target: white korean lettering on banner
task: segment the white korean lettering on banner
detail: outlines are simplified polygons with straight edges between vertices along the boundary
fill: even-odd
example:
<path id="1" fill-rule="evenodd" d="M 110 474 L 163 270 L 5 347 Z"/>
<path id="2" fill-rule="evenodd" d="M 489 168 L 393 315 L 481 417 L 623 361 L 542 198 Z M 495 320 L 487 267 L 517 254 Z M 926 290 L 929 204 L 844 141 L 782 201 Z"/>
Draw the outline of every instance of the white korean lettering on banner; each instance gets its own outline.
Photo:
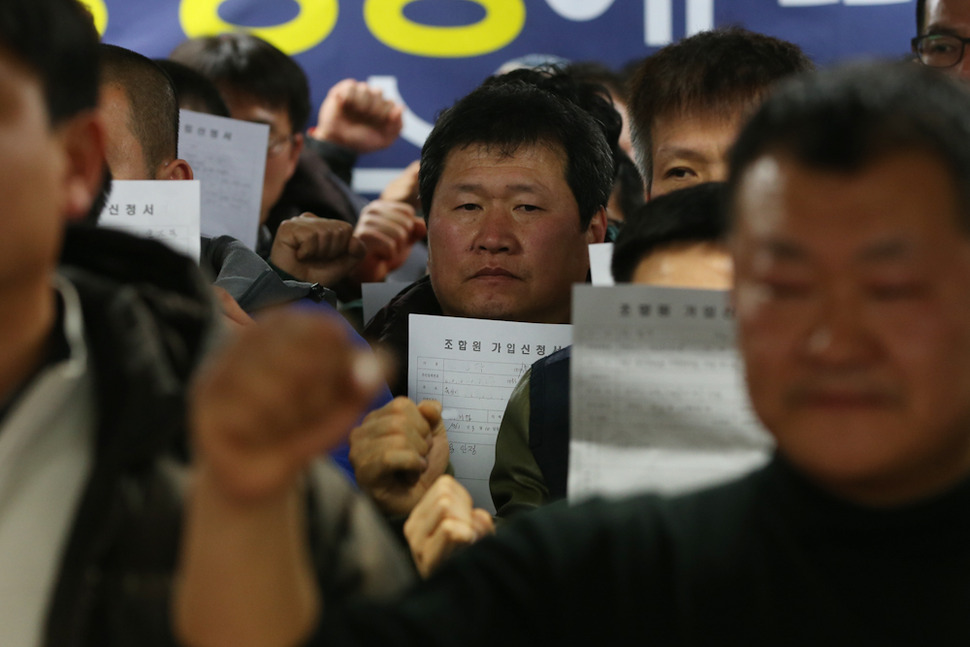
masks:
<path id="1" fill-rule="evenodd" d="M 546 0 L 547 4 L 560 16 L 566 19 L 579 22 L 592 20 L 599 17 L 614 4 L 614 0 Z"/>
<path id="2" fill-rule="evenodd" d="M 663 46 L 673 42 L 673 0 L 644 0 L 644 41 L 646 45 L 653 47 Z M 714 28 L 714 0 L 685 0 L 686 36 Z"/>
<path id="3" fill-rule="evenodd" d="M 848 6 L 872 6 L 883 5 L 904 4 L 910 2 L 910 0 L 779 0 L 779 7 L 804 7 L 842 4 Z"/>

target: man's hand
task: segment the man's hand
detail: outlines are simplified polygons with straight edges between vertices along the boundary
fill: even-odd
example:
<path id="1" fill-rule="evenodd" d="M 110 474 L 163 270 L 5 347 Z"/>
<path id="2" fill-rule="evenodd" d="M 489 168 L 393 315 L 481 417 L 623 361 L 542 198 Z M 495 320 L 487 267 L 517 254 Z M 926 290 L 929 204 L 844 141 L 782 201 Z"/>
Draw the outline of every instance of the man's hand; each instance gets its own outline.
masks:
<path id="1" fill-rule="evenodd" d="M 317 313 L 288 310 L 270 313 L 237 331 L 225 346 L 213 353 L 198 373 L 190 395 L 189 422 L 195 449 L 194 476 L 188 496 L 173 609 L 175 626 L 181 644 L 249 646 L 293 645 L 302 642 L 312 629 L 320 608 L 320 595 L 308 543 L 303 475 L 309 462 L 339 442 L 373 396 L 381 377 L 374 356 L 357 351 L 336 319 Z M 269 598 L 253 594 L 258 591 L 273 591 Z"/>
<path id="2" fill-rule="evenodd" d="M 414 208 L 407 203 L 382 200 L 375 200 L 368 204 L 361 213 L 353 235 L 366 246 L 367 253 L 354 274 L 360 282 L 383 281 L 387 274 L 402 266 L 407 258 L 414 244 L 425 237 L 427 230 L 424 220 L 416 216 Z"/>
<path id="3" fill-rule="evenodd" d="M 221 287 L 213 285 L 211 288 L 221 309 L 223 320 L 231 331 L 252 324 L 254 321 L 239 305 L 237 301 L 232 297 L 230 293 Z"/>
<path id="4" fill-rule="evenodd" d="M 459 547 L 469 545 L 494 532 L 494 524 L 491 515 L 485 510 L 473 507 L 472 498 L 466 489 L 451 476 L 443 475 L 432 486 L 411 513 L 403 528 L 414 560 L 420 574 L 426 578 Z"/>
<path id="5" fill-rule="evenodd" d="M 360 488 L 370 496 L 386 514 L 407 515 L 439 476 L 445 472 L 449 458 L 448 441 L 441 415 L 441 403 L 426 400 L 417 405 L 407 398 L 400 397 L 368 415 L 361 425 L 351 431 L 349 456 Z"/>
<path id="6" fill-rule="evenodd" d="M 381 200 L 396 202 L 402 202 L 410 205 L 416 210 L 420 208 L 419 191 L 419 181 L 420 159 L 411 163 L 397 176 L 386 185 L 380 196 Z"/>
<path id="7" fill-rule="evenodd" d="M 305 212 L 300 216 L 283 221 L 280 225 L 272 246 L 270 262 L 298 279 L 312 283 L 318 283 L 326 287 L 333 287 L 352 272 L 366 254 L 365 243 L 355 237 L 353 226 L 343 221 L 321 218 Z"/>
<path id="8" fill-rule="evenodd" d="M 383 97 L 381 90 L 350 78 L 339 82 L 330 89 L 319 110 L 317 126 L 308 132 L 311 137 L 343 146 L 361 154 L 369 153 L 387 148 L 397 139 L 403 126 L 403 106 Z"/>
<path id="9" fill-rule="evenodd" d="M 349 343 L 344 328 L 330 317 L 302 312 L 287 311 L 268 314 L 255 323 L 241 328 L 224 347 L 214 352 L 198 374 L 192 389 L 189 416 L 201 479 L 228 501 L 244 504 L 274 498 L 294 486 L 308 462 L 339 443 L 370 400 L 380 381 L 380 371 L 372 354 L 359 352 Z"/>

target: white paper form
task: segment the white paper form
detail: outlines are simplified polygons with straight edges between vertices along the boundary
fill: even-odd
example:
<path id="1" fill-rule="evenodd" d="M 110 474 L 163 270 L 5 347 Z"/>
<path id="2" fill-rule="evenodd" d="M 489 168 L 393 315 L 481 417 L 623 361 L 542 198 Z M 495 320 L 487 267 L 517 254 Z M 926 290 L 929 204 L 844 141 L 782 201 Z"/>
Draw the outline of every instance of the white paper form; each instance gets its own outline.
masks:
<path id="1" fill-rule="evenodd" d="M 729 479 L 766 462 L 773 442 L 753 415 L 745 388 L 741 362 L 736 350 L 734 324 L 726 292 L 624 285 L 612 287 L 575 286 L 573 299 L 574 341 L 571 362 L 571 434 L 568 494 L 571 501 L 597 494 L 618 495 L 641 491 L 681 492 Z"/>
<path id="2" fill-rule="evenodd" d="M 207 236 L 231 235 L 252 249 L 256 246 L 269 128 L 266 124 L 259 124 L 185 110 L 181 110 L 178 154 L 192 166 L 195 178 L 202 182 L 202 233 Z"/>
<path id="3" fill-rule="evenodd" d="M 193 180 L 174 181 L 170 180 L 114 180 L 110 195 L 98 221 L 99 226 L 120 229 L 139 236 L 160 240 L 176 250 L 188 256 L 198 263 L 200 256 L 200 182 Z"/>
<path id="4" fill-rule="evenodd" d="M 590 268 L 591 280 L 593 286 L 612 286 L 615 282 L 612 274 L 611 265 L 614 243 L 598 243 L 589 245 Z"/>
<path id="5" fill-rule="evenodd" d="M 442 402 L 444 423 L 448 433 L 451 461 L 456 478 L 470 491 L 476 506 L 495 513 L 488 487 L 488 480 L 494 461 L 494 446 L 507 402 L 523 373 L 536 361 L 571 343 L 571 325 L 526 323 L 411 314 L 409 320 L 408 393 L 412 400 L 432 399 Z"/>

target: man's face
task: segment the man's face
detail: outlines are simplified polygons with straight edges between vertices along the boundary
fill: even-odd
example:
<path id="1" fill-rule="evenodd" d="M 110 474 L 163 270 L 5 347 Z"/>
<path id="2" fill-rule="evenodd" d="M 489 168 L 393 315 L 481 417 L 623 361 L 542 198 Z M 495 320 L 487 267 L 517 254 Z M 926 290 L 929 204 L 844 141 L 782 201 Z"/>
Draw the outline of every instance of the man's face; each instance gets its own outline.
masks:
<path id="1" fill-rule="evenodd" d="M 99 100 L 99 110 L 105 125 L 106 143 L 106 160 L 114 178 L 121 180 L 138 180 L 155 179 L 154 170 L 146 166 L 144 150 L 140 142 L 130 128 L 132 122 L 131 105 L 127 94 L 121 86 L 114 84 L 105 84 L 100 87 Z"/>
<path id="2" fill-rule="evenodd" d="M 970 37 L 970 3 L 966 0 L 926 0 L 925 17 L 923 34 L 943 34 L 954 35 L 966 38 Z M 970 57 L 964 55 L 960 62 L 949 68 L 943 68 L 946 72 L 955 75 L 965 81 L 970 81 Z"/>
<path id="3" fill-rule="evenodd" d="M 71 174 L 67 144 L 69 135 L 49 126 L 43 91 L 37 77 L 0 49 L 0 216 L 3 230 L 0 236 L 0 287 L 4 294 L 14 285 L 19 291 L 39 286 L 46 292 L 50 292 L 50 273 L 55 265 L 67 215 L 80 216 L 79 205 L 72 205 L 70 180 Z M 15 304 L 0 303 L 2 311 Z"/>
<path id="4" fill-rule="evenodd" d="M 484 146 L 475 144 L 449 152 L 434 194 L 429 217 L 429 271 L 433 288 L 445 314 L 480 318 L 552 323 L 569 322 L 572 284 L 585 281 L 588 270 L 588 243 L 601 240 L 604 216 L 601 210 L 588 230 L 581 230 L 578 206 L 565 177 L 565 153 L 557 147 L 542 145 L 520 147 L 512 156 L 504 157 Z"/>
<path id="5" fill-rule="evenodd" d="M 936 158 L 910 151 L 879 159 L 861 171 L 848 175 L 810 169 L 784 157 L 764 156 L 743 175 L 736 200 L 737 223 L 733 241 L 740 348 L 746 363 L 748 387 L 755 410 L 776 439 L 781 452 L 815 482 L 847 498 L 870 504 L 901 503 L 942 489 L 969 471 L 970 457 L 970 239 L 958 227 L 957 197 L 949 173 Z"/>
<path id="6" fill-rule="evenodd" d="M 668 287 L 684 287 L 689 288 L 726 290 L 732 286 L 733 269 L 730 256 L 723 244 L 708 242 L 694 242 L 667 245 L 657 249 L 642 259 L 635 268 L 631 283 Z"/>
<path id="7" fill-rule="evenodd" d="M 675 114 L 656 117 L 651 130 L 652 146 L 652 176 L 647 198 L 653 197 L 705 182 L 724 181 L 727 177 L 727 155 L 738 134 L 742 121 L 740 116 L 725 118 L 716 115 L 694 114 Z"/>
<path id="8" fill-rule="evenodd" d="M 267 153 L 260 213 L 260 225 L 265 223 L 271 209 L 279 200 L 286 184 L 295 172 L 302 146 L 302 134 L 294 133 L 288 112 L 285 108 L 271 108 L 248 95 L 220 88 L 232 118 L 257 123 L 267 124 L 269 128 L 269 145 Z"/>

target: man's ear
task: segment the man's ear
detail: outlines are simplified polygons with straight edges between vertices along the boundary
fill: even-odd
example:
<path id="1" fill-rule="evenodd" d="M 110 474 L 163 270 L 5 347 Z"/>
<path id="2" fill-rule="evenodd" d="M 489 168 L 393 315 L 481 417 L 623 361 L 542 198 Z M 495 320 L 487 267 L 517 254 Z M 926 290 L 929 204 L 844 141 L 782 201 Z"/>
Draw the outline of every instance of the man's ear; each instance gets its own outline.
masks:
<path id="1" fill-rule="evenodd" d="M 189 163 L 183 159 L 175 159 L 163 165 L 155 174 L 156 179 L 163 180 L 192 180 L 195 176 Z"/>
<path id="2" fill-rule="evenodd" d="M 65 218 L 70 221 L 80 220 L 87 217 L 92 204 L 101 190 L 106 166 L 105 157 L 105 134 L 103 125 L 96 110 L 92 109 L 83 112 L 69 119 L 57 127 L 57 133 L 64 146 L 66 162 L 65 175 Z"/>
<path id="3" fill-rule="evenodd" d="M 586 231 L 586 239 L 589 244 L 604 242 L 607 229 L 607 217 L 606 208 L 601 206 L 593 216 Z"/>

